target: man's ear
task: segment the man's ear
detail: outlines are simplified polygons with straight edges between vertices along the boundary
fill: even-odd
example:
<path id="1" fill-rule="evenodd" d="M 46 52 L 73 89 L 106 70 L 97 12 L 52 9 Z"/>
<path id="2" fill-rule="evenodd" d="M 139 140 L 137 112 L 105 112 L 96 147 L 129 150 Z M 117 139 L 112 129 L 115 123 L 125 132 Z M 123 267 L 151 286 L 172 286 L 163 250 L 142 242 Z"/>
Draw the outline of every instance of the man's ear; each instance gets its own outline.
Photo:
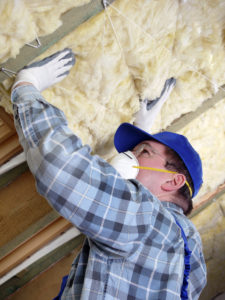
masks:
<path id="1" fill-rule="evenodd" d="M 162 189 L 166 191 L 174 191 L 178 190 L 185 184 L 186 180 L 186 176 L 180 173 L 175 173 L 177 174 L 173 174 L 171 179 L 164 182 L 161 186 Z"/>

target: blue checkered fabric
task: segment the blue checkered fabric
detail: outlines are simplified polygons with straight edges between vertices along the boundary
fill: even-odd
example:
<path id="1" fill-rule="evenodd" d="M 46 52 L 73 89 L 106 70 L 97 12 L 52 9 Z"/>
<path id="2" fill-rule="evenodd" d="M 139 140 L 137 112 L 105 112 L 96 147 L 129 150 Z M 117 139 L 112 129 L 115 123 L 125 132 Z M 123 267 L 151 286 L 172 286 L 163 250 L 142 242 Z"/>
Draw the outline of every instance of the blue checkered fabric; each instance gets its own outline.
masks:
<path id="1" fill-rule="evenodd" d="M 175 217 L 183 228 L 188 240 L 188 246 L 192 252 L 191 261 L 191 269 L 188 293 L 189 299 L 197 299 L 206 283 L 206 270 L 202 250 L 201 239 L 193 224 L 183 214 L 182 209 L 172 203 L 166 202 L 161 202 L 136 180 L 124 180 L 111 165 L 97 155 L 92 156 L 90 146 L 83 146 L 80 139 L 68 128 L 64 114 L 58 109 L 47 103 L 38 91 L 32 86 L 17 87 L 12 95 L 16 127 L 27 158 L 28 165 L 36 180 L 38 192 L 45 197 L 54 209 L 86 235 L 86 240 L 80 253 L 73 263 L 62 298 L 69 300 L 75 299 L 96 300 L 134 299 L 139 300 L 150 299 L 162 300 L 180 299 L 181 288 L 183 280 L 184 266 L 184 243 L 181 235 L 181 231 L 175 221 Z"/>

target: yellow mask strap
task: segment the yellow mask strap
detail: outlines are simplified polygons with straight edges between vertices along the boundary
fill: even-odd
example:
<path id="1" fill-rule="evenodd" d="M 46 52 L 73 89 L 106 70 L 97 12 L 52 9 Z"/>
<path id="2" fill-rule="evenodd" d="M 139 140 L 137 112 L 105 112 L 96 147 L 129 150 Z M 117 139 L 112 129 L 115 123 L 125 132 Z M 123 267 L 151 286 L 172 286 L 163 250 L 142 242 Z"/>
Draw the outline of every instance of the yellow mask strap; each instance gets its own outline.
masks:
<path id="1" fill-rule="evenodd" d="M 167 173 L 178 174 L 177 172 L 168 170 L 155 168 L 140 166 L 134 166 L 132 167 L 140 169 L 151 170 L 161 172 Z M 187 186 L 189 190 L 191 196 L 192 198 L 192 190 L 188 182 L 186 180 L 185 183 Z"/>

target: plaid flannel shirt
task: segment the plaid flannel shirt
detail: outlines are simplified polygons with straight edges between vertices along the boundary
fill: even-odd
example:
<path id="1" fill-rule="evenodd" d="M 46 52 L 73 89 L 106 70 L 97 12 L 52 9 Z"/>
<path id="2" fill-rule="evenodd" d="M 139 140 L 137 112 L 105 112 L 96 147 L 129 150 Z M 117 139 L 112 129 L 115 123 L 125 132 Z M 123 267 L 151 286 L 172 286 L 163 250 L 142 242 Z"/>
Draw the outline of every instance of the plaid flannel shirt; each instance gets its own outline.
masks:
<path id="1" fill-rule="evenodd" d="M 191 260 L 191 269 L 188 293 L 190 299 L 197 299 L 206 283 L 206 270 L 200 237 L 194 226 L 183 214 L 182 209 L 172 203 L 166 202 L 161 202 L 136 180 L 124 180 L 111 165 L 96 155 L 92 156 L 90 146 L 83 146 L 79 138 L 69 129 L 63 112 L 46 102 L 40 93 L 34 87 L 26 85 L 15 89 L 12 94 L 16 128 L 25 151 L 29 167 L 35 178 L 38 192 L 45 197 L 54 209 L 87 236 L 86 240 L 80 253 L 72 265 L 71 271 L 62 298 L 67 300 L 78 299 L 88 300 L 103 299 L 111 300 L 120 299 L 137 299 L 141 300 L 148 299 L 166 300 L 170 299 L 180 299 L 180 295 L 183 278 L 184 264 L 184 244 L 180 230 L 175 221 L 175 216 L 183 228 L 188 240 L 189 247 L 192 251 Z"/>

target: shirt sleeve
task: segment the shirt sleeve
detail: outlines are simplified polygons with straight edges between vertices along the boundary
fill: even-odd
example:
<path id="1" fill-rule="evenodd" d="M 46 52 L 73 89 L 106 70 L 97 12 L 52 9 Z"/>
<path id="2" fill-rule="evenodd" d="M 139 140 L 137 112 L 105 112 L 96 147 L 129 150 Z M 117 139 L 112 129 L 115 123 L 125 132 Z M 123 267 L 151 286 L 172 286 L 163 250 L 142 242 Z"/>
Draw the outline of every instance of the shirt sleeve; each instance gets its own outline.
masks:
<path id="1" fill-rule="evenodd" d="M 96 242 L 103 246 L 105 251 L 113 252 L 127 255 L 127 252 L 135 251 L 141 241 L 150 229 L 153 209 L 152 201 L 154 197 L 141 185 L 136 181 L 124 180 L 111 165 L 96 155 L 92 156 L 90 147 L 82 144 L 81 140 L 68 128 L 66 119 L 62 111 L 47 102 L 35 88 L 29 85 L 17 87 L 12 94 L 15 123 L 19 138 L 24 149 L 29 167 L 35 178 L 38 192 L 45 197 L 53 208 L 72 223 L 82 232 Z"/>

